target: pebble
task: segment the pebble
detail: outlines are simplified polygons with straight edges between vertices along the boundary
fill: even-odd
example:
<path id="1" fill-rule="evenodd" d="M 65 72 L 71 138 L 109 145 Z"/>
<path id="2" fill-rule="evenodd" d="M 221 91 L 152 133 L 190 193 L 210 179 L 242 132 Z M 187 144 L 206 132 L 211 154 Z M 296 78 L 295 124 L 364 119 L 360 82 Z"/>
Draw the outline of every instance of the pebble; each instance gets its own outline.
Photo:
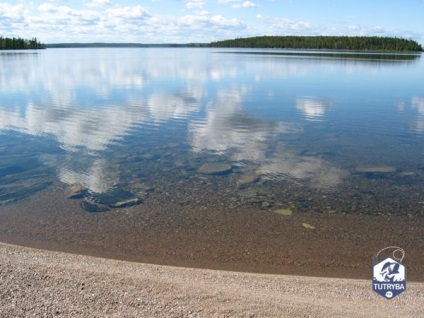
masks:
<path id="1" fill-rule="evenodd" d="M 198 172 L 203 174 L 212 175 L 223 175 L 228 174 L 232 172 L 232 166 L 228 164 L 220 163 L 207 163 L 199 167 Z"/>
<path id="2" fill-rule="evenodd" d="M 277 209 L 279 210 L 275 210 L 272 212 L 282 215 L 287 216 L 291 216 L 293 213 L 294 212 L 290 209 Z"/>
<path id="3" fill-rule="evenodd" d="M 302 223 L 303 227 L 307 228 L 308 229 L 314 230 L 315 228 L 315 226 L 313 226 L 307 223 Z"/>

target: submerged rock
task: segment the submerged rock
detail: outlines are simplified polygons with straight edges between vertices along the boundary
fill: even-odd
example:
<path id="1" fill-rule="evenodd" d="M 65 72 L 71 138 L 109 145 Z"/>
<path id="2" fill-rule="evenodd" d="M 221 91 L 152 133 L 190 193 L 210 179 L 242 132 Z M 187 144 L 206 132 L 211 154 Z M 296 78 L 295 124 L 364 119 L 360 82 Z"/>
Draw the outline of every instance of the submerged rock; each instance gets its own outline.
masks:
<path id="1" fill-rule="evenodd" d="M 142 199 L 141 199 L 137 197 L 132 197 L 134 198 L 131 198 L 121 201 L 115 203 L 108 206 L 115 208 L 119 208 L 131 206 L 136 205 L 142 203 Z"/>
<path id="2" fill-rule="evenodd" d="M 246 199 L 257 198 L 255 197 L 261 196 L 257 190 L 250 188 L 246 189 L 245 189 L 238 192 L 238 194 L 241 198 Z"/>
<path id="3" fill-rule="evenodd" d="M 260 178 L 259 177 L 258 175 L 244 175 L 239 178 L 238 178 L 236 182 L 238 188 L 242 188 L 253 183 L 258 182 Z"/>
<path id="4" fill-rule="evenodd" d="M 228 164 L 220 163 L 206 163 L 201 166 L 198 170 L 199 173 L 210 175 L 224 175 L 228 174 L 232 172 L 232 166 Z"/>
<path id="5" fill-rule="evenodd" d="M 80 204 L 81 207 L 86 211 L 91 213 L 102 212 L 106 212 L 110 210 L 108 207 L 104 206 L 100 206 L 96 204 L 91 203 L 86 201 L 82 201 Z"/>
<path id="6" fill-rule="evenodd" d="M 78 185 L 73 185 L 67 188 L 65 192 L 67 198 L 72 199 L 79 199 L 83 198 L 86 194 L 88 189 L 81 185 L 76 184 Z"/>
<path id="7" fill-rule="evenodd" d="M 286 216 L 291 216 L 293 213 L 291 209 L 277 209 L 279 210 L 275 210 L 272 212 Z"/>
<path id="8" fill-rule="evenodd" d="M 307 228 L 308 229 L 314 230 L 315 228 L 315 226 L 313 226 L 307 223 L 302 223 L 303 227 Z"/>
<path id="9" fill-rule="evenodd" d="M 394 173 L 398 170 L 394 167 L 390 166 L 360 166 L 355 169 L 355 171 L 356 173 L 361 174 L 381 174 L 390 173 Z"/>
<path id="10" fill-rule="evenodd" d="M 115 189 L 102 193 L 92 193 L 88 196 L 88 200 L 108 206 L 112 208 L 121 208 L 139 204 L 140 204 L 144 201 L 132 193 L 131 192 L 119 189 Z"/>

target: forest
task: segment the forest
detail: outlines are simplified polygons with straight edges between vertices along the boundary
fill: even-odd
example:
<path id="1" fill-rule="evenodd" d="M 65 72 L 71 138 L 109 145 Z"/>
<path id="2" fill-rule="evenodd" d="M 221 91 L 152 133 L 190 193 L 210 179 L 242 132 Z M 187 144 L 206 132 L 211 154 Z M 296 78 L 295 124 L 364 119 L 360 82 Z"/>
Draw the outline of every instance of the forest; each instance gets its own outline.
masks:
<path id="1" fill-rule="evenodd" d="M 193 47 L 208 46 L 205 44 L 190 43 L 184 44 L 176 44 L 172 43 L 158 44 L 153 44 L 131 43 L 110 43 L 96 42 L 94 43 L 62 43 L 46 44 L 46 48 L 138 48 L 161 47 Z"/>
<path id="2" fill-rule="evenodd" d="M 210 47 L 245 48 L 275 48 L 298 49 L 315 49 L 338 50 L 361 51 L 392 52 L 419 52 L 423 51 L 423 47 L 415 41 L 401 38 L 389 37 L 367 36 L 257 36 L 259 37 L 240 38 L 229 40 L 218 41 L 210 43 Z"/>
<path id="3" fill-rule="evenodd" d="M 18 38 L 12 37 L 14 38 L 2 37 L 0 35 L 0 50 L 15 50 L 36 49 L 44 49 L 45 45 L 41 43 L 35 38 L 29 39 Z"/>

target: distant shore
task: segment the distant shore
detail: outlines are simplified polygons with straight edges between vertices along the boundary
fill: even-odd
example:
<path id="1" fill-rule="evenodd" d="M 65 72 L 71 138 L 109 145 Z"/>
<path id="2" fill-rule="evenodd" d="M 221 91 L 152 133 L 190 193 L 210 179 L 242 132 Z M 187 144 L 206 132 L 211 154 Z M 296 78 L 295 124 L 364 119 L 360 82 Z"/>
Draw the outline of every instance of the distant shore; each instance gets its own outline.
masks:
<path id="1" fill-rule="evenodd" d="M 211 42 L 212 43 L 152 43 L 148 44 L 140 43 L 105 43 L 101 42 L 91 43 L 53 43 L 44 45 L 48 48 L 147 48 L 152 47 L 161 48 L 193 47 L 232 48 L 255 48 L 259 49 L 263 48 L 286 49 L 315 50 L 349 51 L 358 52 L 377 52 L 381 53 L 388 52 L 423 52 L 423 47 L 414 40 L 388 37 L 364 36 L 259 36 L 257 37 L 241 38 Z"/>

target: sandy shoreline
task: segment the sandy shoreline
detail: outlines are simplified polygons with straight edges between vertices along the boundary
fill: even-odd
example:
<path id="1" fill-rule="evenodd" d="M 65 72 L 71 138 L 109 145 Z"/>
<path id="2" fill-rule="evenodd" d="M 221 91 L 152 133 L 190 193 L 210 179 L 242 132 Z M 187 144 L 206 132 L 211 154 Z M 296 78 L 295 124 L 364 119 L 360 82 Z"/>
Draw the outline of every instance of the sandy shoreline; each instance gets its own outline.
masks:
<path id="1" fill-rule="evenodd" d="M 370 317 L 419 317 L 424 311 L 424 283 L 408 282 L 407 291 L 389 301 L 371 291 L 371 280 L 341 279 L 243 273 L 153 265 L 41 250 L 0 243 L 0 317 L 70 317 L 217 317 Z"/>
<path id="2" fill-rule="evenodd" d="M 36 194 L 31 200 L 23 200 L 12 205 L 0 206 L 0 242 L 42 249 L 137 262 L 185 267 L 268 274 L 299 275 L 340 278 L 369 279 L 374 255 L 383 247 L 395 245 L 405 249 L 406 255 L 403 263 L 408 269 L 408 281 L 424 281 L 424 268 L 422 264 L 422 252 L 424 248 L 424 217 L 411 218 L 391 216 L 358 216 L 338 214 L 296 213 L 289 217 L 256 209 L 220 209 L 179 206 L 168 202 L 161 204 L 147 201 L 141 205 L 125 209 L 117 209 L 104 214 L 91 214 L 81 210 L 77 201 L 67 200 L 60 189 L 56 191 L 47 191 Z M 315 226 L 313 230 L 303 227 L 303 222 Z"/>

